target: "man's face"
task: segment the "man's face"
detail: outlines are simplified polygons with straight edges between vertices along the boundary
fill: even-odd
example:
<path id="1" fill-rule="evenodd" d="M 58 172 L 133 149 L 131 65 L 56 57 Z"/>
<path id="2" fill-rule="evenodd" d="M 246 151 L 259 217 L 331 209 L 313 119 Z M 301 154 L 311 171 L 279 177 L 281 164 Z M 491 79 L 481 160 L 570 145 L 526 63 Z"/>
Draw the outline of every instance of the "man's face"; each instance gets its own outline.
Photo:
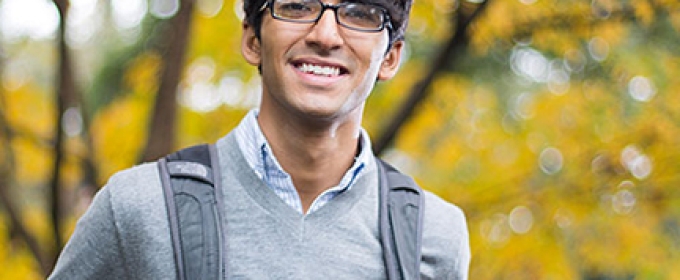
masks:
<path id="1" fill-rule="evenodd" d="M 331 120 L 346 117 L 351 114 L 360 114 L 366 99 L 369 95 L 377 79 L 384 80 L 390 79 L 397 72 L 403 42 L 396 42 L 386 54 L 389 41 L 387 28 L 377 32 L 365 32 L 348 29 L 337 24 L 332 9 L 327 9 L 317 23 L 295 23 L 274 19 L 267 10 L 263 11 L 260 40 L 256 38 L 252 27 L 244 25 L 242 52 L 247 61 L 252 64 L 261 66 L 263 85 L 262 111 L 270 109 L 278 110 L 282 109 L 299 116 L 318 118 Z M 325 2 L 333 4 L 338 2 Z"/>

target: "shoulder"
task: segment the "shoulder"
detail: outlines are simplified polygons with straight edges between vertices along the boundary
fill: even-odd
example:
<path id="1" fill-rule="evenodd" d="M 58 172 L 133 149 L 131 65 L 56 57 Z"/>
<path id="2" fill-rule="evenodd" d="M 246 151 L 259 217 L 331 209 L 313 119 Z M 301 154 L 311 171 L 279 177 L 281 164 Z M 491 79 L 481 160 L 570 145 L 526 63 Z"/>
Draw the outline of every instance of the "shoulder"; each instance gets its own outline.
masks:
<path id="1" fill-rule="evenodd" d="M 128 169 L 120 171 L 111 176 L 103 189 L 107 189 L 111 193 L 112 201 L 122 203 L 125 201 L 132 203 L 160 195 L 162 192 L 157 162 L 151 162 L 138 165 Z"/>
<path id="2" fill-rule="evenodd" d="M 134 188 L 138 191 L 144 191 L 144 185 L 148 185 L 148 183 L 160 184 L 160 180 L 157 162 L 148 162 L 150 163 L 145 163 L 120 171 L 112 175 L 109 179 L 105 187 L 117 191 L 135 191 Z"/>
<path id="3" fill-rule="evenodd" d="M 471 256 L 470 250 L 468 229 L 465 215 L 461 208 L 451 203 L 428 191 L 424 191 L 425 199 L 423 230 L 423 243 L 422 250 L 424 263 L 422 267 L 423 273 L 437 279 L 441 278 L 452 279 L 466 279 Z"/>
<path id="4" fill-rule="evenodd" d="M 139 271 L 141 266 L 135 261 L 141 259 L 162 258 L 172 261 L 172 255 L 161 248 L 169 248 L 169 238 L 161 234 L 165 225 L 163 210 L 164 205 L 155 164 L 144 164 L 117 173 L 111 176 L 107 184 L 97 193 L 88 209 L 79 220 L 74 231 L 60 256 L 51 279 L 69 279 L 74 277 L 84 279 L 112 279 L 129 278 L 126 273 L 132 271 Z M 136 252 L 152 248 L 155 256 L 146 256 L 144 252 Z M 156 220 L 155 226 L 148 222 Z"/>
<path id="5" fill-rule="evenodd" d="M 137 275 L 146 275 L 151 277 L 141 277 L 138 279 L 146 279 L 150 278 L 167 279 L 167 277 L 155 277 L 162 275 L 172 275 L 173 255 L 170 239 L 167 212 L 165 200 L 161 184 L 157 162 L 152 162 L 139 165 L 117 173 L 110 177 L 109 181 L 104 188 L 110 198 L 109 205 L 113 223 L 115 223 L 116 233 L 122 253 L 129 270 Z"/>
<path id="6" fill-rule="evenodd" d="M 427 222 L 436 228 L 442 228 L 455 231 L 452 233 L 463 234 L 467 235 L 467 227 L 465 215 L 461 208 L 428 191 L 423 191 L 425 198 L 425 210 L 424 215 Z"/>
<path id="7" fill-rule="evenodd" d="M 69 279 L 75 276 L 81 279 L 125 279 L 129 278 L 140 279 L 172 279 L 174 271 L 173 253 L 168 228 L 167 216 L 157 163 L 145 163 L 119 172 L 111 176 L 108 182 L 96 195 L 88 210 L 79 220 L 75 230 L 59 259 L 52 279 Z"/>
<path id="8" fill-rule="evenodd" d="M 110 177 L 107 183 L 100 192 L 106 193 L 109 199 L 109 203 L 116 220 L 120 221 L 135 222 L 151 222 L 147 219 L 157 220 L 156 223 L 161 222 L 165 214 L 165 206 L 158 168 L 156 162 L 142 164 L 116 173 Z"/>

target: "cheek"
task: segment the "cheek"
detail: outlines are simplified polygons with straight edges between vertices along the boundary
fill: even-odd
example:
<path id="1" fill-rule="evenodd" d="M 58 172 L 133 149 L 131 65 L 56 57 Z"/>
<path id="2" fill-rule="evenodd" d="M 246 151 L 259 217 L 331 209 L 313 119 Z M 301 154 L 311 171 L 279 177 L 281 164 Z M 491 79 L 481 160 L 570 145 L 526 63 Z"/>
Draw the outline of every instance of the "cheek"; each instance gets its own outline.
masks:
<path id="1" fill-rule="evenodd" d="M 382 36 L 376 37 L 371 40 L 365 40 L 365 39 L 355 43 L 354 45 L 359 47 L 354 50 L 356 54 L 360 54 L 359 59 L 365 63 L 366 75 L 369 76 L 376 76 L 385 58 L 385 54 L 387 53 L 388 40 L 388 36 L 386 32 L 382 32 Z M 375 77 L 372 78 L 375 80 Z"/>
<path id="2" fill-rule="evenodd" d="M 377 39 L 377 41 L 372 49 L 372 58 L 374 59 L 378 59 L 382 61 L 382 60 L 387 52 L 387 50 L 389 43 L 389 36 L 386 31 L 384 31 L 381 36 Z"/>
<path id="3" fill-rule="evenodd" d="M 275 40 L 278 38 L 268 33 L 269 37 L 262 37 L 262 44 L 261 61 L 260 61 L 263 80 L 269 80 L 269 78 L 276 78 L 281 67 L 279 64 L 285 60 L 285 53 L 284 42 Z"/>
<path id="4" fill-rule="evenodd" d="M 383 52 L 379 51 L 374 51 L 363 60 L 366 61 L 364 77 L 364 83 L 375 83 L 382 64 L 384 59 Z"/>

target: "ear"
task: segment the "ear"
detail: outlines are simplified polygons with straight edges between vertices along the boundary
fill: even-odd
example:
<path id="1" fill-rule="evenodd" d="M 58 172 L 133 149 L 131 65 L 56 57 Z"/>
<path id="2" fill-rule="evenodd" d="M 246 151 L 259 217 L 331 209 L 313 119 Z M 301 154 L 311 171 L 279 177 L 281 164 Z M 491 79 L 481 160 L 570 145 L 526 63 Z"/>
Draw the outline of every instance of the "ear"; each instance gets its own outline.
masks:
<path id="1" fill-rule="evenodd" d="M 392 78 L 397 73 L 400 63 L 402 51 L 404 45 L 404 41 L 396 41 L 392 46 L 385 56 L 380 69 L 378 73 L 378 80 L 384 81 Z"/>
<path id="2" fill-rule="evenodd" d="M 261 44 L 259 38 L 256 36 L 254 28 L 248 24 L 243 20 L 243 30 L 241 46 L 241 52 L 246 61 L 250 64 L 255 66 L 259 66 L 261 62 Z"/>

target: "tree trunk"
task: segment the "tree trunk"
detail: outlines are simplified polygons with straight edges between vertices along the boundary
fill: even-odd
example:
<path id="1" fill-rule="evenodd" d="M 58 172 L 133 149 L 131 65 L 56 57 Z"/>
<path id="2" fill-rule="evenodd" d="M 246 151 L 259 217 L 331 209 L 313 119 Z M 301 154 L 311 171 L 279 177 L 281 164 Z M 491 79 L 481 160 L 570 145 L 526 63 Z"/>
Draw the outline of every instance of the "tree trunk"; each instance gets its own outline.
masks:
<path id="1" fill-rule="evenodd" d="M 458 12 L 453 15 L 456 16 L 456 28 L 455 32 L 434 59 L 428 72 L 421 80 L 413 86 L 407 98 L 397 111 L 395 115 L 386 126 L 386 128 L 374 144 L 374 150 L 377 155 L 381 155 L 392 142 L 403 126 L 413 114 L 418 105 L 427 97 L 429 87 L 438 73 L 444 71 L 448 65 L 455 63 L 464 53 L 465 49 L 469 43 L 467 31 L 470 25 L 481 13 L 491 0 L 487 0 L 471 8 L 475 9 L 468 15 L 463 14 L 463 9 L 473 4 L 463 2 Z"/>
<path id="2" fill-rule="evenodd" d="M 180 0 L 180 9 L 176 15 L 166 22 L 162 23 L 162 29 L 160 50 L 163 58 L 164 64 L 161 74 L 160 83 L 150 122 L 149 131 L 147 141 L 143 152 L 140 161 L 152 161 L 169 153 L 174 149 L 175 139 L 175 132 L 177 120 L 177 105 L 176 98 L 179 84 L 184 66 L 184 60 L 190 31 L 191 23 L 194 7 L 194 0 Z"/>
<path id="3" fill-rule="evenodd" d="M 63 216 L 60 196 L 61 166 L 64 156 L 64 134 L 61 120 L 65 112 L 68 108 L 76 105 L 76 91 L 71 56 L 68 49 L 65 38 L 66 26 L 66 21 L 70 4 L 68 0 L 54 0 L 60 16 L 57 41 L 58 45 L 58 71 L 56 93 L 56 113 L 54 119 L 54 151 L 53 170 L 50 183 L 50 201 L 52 230 L 54 238 L 53 247 L 49 256 L 52 260 L 56 260 L 56 256 L 63 246 L 63 238 L 61 232 L 60 220 Z"/>

